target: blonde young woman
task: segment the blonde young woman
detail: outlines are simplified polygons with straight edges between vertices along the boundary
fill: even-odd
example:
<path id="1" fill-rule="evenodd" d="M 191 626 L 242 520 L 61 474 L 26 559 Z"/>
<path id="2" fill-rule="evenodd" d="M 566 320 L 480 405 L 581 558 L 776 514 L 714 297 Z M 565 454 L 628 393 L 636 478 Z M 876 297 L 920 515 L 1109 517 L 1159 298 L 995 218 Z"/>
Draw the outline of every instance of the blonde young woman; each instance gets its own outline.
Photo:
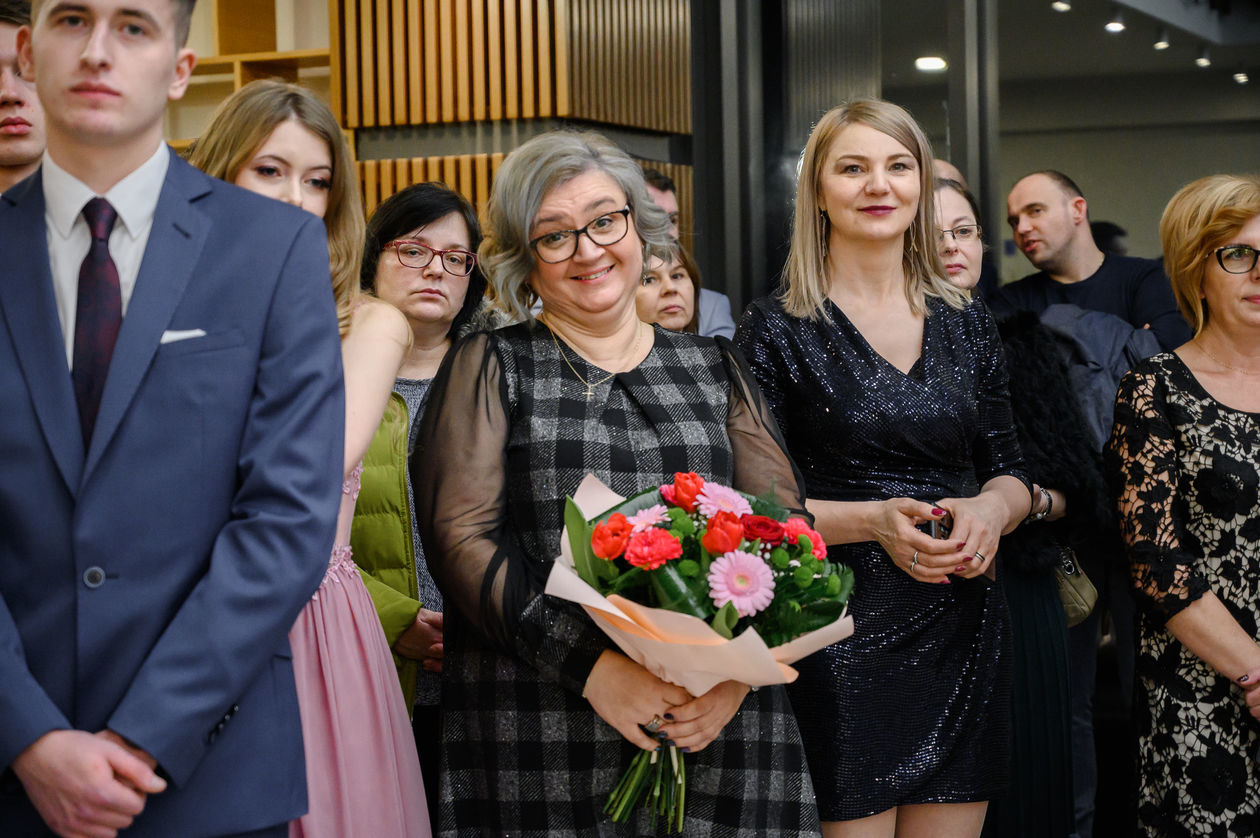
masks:
<path id="1" fill-rule="evenodd" d="M 791 698 L 800 722 L 826 836 L 977 836 L 988 801 L 1006 785 L 1009 620 L 1001 593 L 987 575 L 1002 535 L 1028 514 L 1030 494 L 1011 422 L 1006 376 L 995 328 L 986 310 L 948 282 L 937 248 L 930 147 L 921 130 L 901 107 L 877 100 L 858 100 L 827 112 L 807 142 L 798 188 L 793 236 L 781 296 L 755 301 L 736 333 L 805 479 L 809 507 L 833 557 L 855 568 L 855 636 L 802 661 Z M 932 538 L 931 525 L 953 525 L 947 536 Z"/>
<path id="2" fill-rule="evenodd" d="M 426 836 L 431 835 L 414 739 L 387 642 L 348 545 L 362 458 L 380 422 L 410 339 L 406 320 L 397 309 L 359 294 L 359 269 L 364 223 L 351 156 L 332 113 L 304 88 L 278 82 L 252 82 L 220 105 L 211 124 L 190 153 L 190 162 L 210 174 L 254 191 L 293 204 L 323 218 L 327 227 L 334 294 L 339 312 L 346 393 L 346 417 L 343 497 L 329 569 L 319 589 L 290 632 L 305 748 L 309 812 L 290 826 L 290 836 Z"/>

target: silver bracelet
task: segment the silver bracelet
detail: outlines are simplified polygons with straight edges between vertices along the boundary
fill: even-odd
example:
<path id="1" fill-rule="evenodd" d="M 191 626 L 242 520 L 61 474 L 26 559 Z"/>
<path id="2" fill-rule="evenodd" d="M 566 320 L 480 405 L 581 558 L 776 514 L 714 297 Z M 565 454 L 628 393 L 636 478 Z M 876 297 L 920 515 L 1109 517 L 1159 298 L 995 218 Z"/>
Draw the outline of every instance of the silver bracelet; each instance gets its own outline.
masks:
<path id="1" fill-rule="evenodd" d="M 1038 522 L 1048 517 L 1051 513 L 1053 506 L 1053 499 L 1049 490 L 1044 487 L 1037 487 L 1046 501 L 1046 507 L 1044 511 L 1040 512 L 1035 512 L 1031 511 L 1025 519 L 1025 523 Z"/>

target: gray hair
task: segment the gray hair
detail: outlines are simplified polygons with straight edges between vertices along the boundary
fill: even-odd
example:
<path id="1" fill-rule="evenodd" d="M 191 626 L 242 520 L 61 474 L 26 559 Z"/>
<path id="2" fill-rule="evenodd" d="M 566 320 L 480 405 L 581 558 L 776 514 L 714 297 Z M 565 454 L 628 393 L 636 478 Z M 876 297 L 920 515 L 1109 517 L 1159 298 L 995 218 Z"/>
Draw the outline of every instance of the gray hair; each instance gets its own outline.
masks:
<path id="1" fill-rule="evenodd" d="M 625 192 L 637 234 L 643 244 L 643 257 L 667 258 L 672 243 L 668 216 L 648 195 L 642 168 L 624 151 L 599 133 L 562 130 L 536 136 L 509 153 L 496 173 L 487 210 L 485 237 L 479 249 L 479 260 L 491 286 L 497 304 L 516 320 L 532 320 L 531 307 L 538 298 L 529 281 L 537 265 L 536 256 L 529 246 L 534 220 L 547 193 L 588 171 L 597 170 L 607 174 Z"/>

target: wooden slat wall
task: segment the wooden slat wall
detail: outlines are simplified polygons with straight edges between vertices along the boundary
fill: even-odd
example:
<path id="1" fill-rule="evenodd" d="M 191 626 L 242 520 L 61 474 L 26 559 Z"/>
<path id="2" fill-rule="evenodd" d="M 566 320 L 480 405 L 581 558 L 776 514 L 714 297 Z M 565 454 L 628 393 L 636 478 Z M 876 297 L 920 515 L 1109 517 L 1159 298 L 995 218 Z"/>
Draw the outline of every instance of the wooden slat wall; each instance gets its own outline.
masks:
<path id="1" fill-rule="evenodd" d="M 502 162 L 504 154 L 496 153 L 360 161 L 358 166 L 366 213 L 370 216 L 383 201 L 396 192 L 412 184 L 439 180 L 464 196 L 481 214 L 489 198 L 492 179 Z"/>
<path id="2" fill-rule="evenodd" d="M 563 62 L 558 57 L 554 65 L 571 79 L 572 117 L 594 121 L 681 134 L 691 133 L 690 42 L 690 0 L 569 0 L 552 4 L 557 16 L 555 51 L 566 53 Z"/>
<path id="3" fill-rule="evenodd" d="M 571 56 L 557 52 L 569 42 L 568 32 L 560 30 L 571 20 L 570 4 L 587 0 L 331 0 L 345 47 L 334 54 L 332 101 L 341 109 L 337 114 L 348 127 L 363 128 L 517 118 L 569 117 Z"/>
<path id="4" fill-rule="evenodd" d="M 690 0 L 337 0 L 332 0 L 344 47 L 333 52 L 334 101 L 346 126 L 357 128 L 523 118 L 570 117 L 665 132 L 690 134 Z"/>

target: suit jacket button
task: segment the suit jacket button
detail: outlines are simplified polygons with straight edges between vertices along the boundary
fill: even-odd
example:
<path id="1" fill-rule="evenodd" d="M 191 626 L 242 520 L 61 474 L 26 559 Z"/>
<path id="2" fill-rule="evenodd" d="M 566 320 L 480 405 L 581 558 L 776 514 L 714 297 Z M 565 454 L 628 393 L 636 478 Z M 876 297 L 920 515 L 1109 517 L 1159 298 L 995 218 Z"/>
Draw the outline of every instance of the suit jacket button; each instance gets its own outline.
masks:
<path id="1" fill-rule="evenodd" d="M 86 588 L 93 589 L 100 587 L 103 583 L 105 579 L 105 572 L 99 567 L 94 566 L 87 569 L 84 573 L 82 578 Z"/>

